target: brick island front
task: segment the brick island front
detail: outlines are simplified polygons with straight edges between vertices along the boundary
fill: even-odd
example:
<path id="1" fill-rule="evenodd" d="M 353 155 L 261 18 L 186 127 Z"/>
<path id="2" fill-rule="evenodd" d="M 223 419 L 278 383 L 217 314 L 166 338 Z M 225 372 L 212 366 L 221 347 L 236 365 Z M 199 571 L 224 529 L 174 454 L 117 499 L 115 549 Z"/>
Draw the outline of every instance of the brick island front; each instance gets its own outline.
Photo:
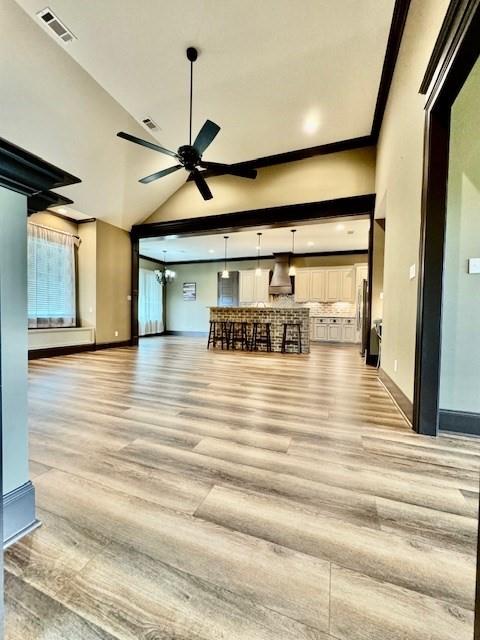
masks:
<path id="1" fill-rule="evenodd" d="M 251 328 L 254 322 L 265 323 L 270 323 L 270 327 L 272 343 L 272 350 L 276 352 L 281 352 L 283 329 L 284 323 L 301 323 L 302 353 L 309 353 L 310 349 L 310 326 L 309 309 L 301 307 L 210 307 L 210 321 L 245 322 L 249 323 L 249 337 L 251 334 Z M 295 351 L 294 347 L 288 346 L 287 351 Z M 288 335 L 293 337 L 293 331 Z"/>

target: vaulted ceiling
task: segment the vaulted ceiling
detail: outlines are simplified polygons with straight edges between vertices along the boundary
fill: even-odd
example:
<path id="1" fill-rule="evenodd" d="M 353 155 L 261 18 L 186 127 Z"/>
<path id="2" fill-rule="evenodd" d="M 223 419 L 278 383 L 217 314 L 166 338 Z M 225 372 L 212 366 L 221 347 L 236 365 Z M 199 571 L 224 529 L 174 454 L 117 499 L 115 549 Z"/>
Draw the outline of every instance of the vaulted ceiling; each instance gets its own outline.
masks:
<path id="1" fill-rule="evenodd" d="M 35 14 L 45 7 L 45 0 L 17 0 L 39 30 L 44 30 L 50 39 L 79 65 L 138 123 L 147 115 L 157 122 L 160 129 L 152 134 L 161 144 L 174 149 L 187 141 L 189 68 L 185 55 L 186 46 L 195 45 L 201 50 L 195 67 L 193 129 L 198 130 L 206 118 L 214 120 L 223 128 L 204 157 L 211 161 L 236 162 L 370 134 L 395 0 L 242 0 L 225 2 L 217 0 L 182 0 L 178 2 L 163 0 L 56 0 L 50 6 L 77 38 L 66 44 L 57 39 Z M 182 184 L 186 174 L 170 176 L 162 180 L 162 184 L 138 185 L 137 180 L 143 175 L 170 165 L 169 159 L 147 150 L 123 151 L 128 142 L 113 139 L 115 127 L 130 124 L 117 118 L 107 133 L 113 138 L 102 161 L 108 163 L 108 155 L 130 153 L 130 161 L 123 165 L 122 179 L 123 191 L 139 194 L 133 213 L 117 212 L 123 227 L 147 216 Z M 83 192 L 95 190 L 97 199 L 102 198 L 101 185 L 87 180 L 75 166 L 68 165 L 64 168 L 83 177 L 83 183 L 65 193 L 74 199 L 78 209 L 93 201 Z M 46 159 L 55 162 L 55 144 L 69 132 L 56 130 L 54 117 L 61 107 L 62 90 L 61 70 L 58 77 L 58 96 L 52 96 L 52 121 L 43 124 L 50 129 L 51 153 Z M 73 145 L 80 134 L 73 119 L 70 124 Z M 96 106 L 92 103 L 90 117 L 94 119 Z M 127 208 L 127 203 L 116 202 L 115 206 Z M 148 138 L 148 131 L 140 129 L 140 134 Z M 38 100 L 43 103 L 47 97 L 38 95 Z M 99 215 L 98 211 L 86 211 L 90 215 Z"/>

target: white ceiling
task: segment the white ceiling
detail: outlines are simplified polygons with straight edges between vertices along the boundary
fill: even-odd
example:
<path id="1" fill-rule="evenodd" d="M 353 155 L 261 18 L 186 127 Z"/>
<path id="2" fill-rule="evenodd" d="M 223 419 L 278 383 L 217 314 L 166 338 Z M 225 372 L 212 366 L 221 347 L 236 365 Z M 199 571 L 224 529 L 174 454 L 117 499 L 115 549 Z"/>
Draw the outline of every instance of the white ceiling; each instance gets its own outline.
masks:
<path id="1" fill-rule="evenodd" d="M 195 66 L 194 131 L 198 130 L 207 117 L 218 123 L 222 130 L 207 156 L 213 160 L 232 162 L 369 134 L 371 125 L 394 4 L 394 0 L 300 0 L 185 0 L 172 2 L 165 0 L 53 0 L 48 4 L 79 39 L 67 44 L 59 44 L 138 121 L 148 114 L 162 127 L 157 139 L 173 150 L 187 141 L 188 62 L 185 57 L 186 46 L 195 45 L 202 52 Z M 46 6 L 46 0 L 16 0 L 40 26 L 50 32 L 34 14 Z M 304 119 L 318 112 L 320 126 L 314 134 L 306 134 L 303 129 Z"/>
<path id="2" fill-rule="evenodd" d="M 292 238 L 291 229 L 295 228 L 295 253 L 312 253 L 328 251 L 339 251 L 359 249 L 368 249 L 368 241 L 369 219 L 357 220 L 328 222 L 316 224 L 270 229 L 256 229 L 229 234 L 228 245 L 228 257 L 232 258 L 256 256 L 257 232 L 261 231 L 261 256 L 270 256 L 274 253 L 292 251 Z M 169 263 L 193 260 L 208 260 L 224 258 L 224 234 L 217 234 L 187 237 L 168 236 L 161 238 L 140 239 L 140 254 L 149 257 L 164 261 L 165 255 L 163 251 L 167 251 L 166 258 Z M 353 234 L 347 233 L 353 230 Z"/>

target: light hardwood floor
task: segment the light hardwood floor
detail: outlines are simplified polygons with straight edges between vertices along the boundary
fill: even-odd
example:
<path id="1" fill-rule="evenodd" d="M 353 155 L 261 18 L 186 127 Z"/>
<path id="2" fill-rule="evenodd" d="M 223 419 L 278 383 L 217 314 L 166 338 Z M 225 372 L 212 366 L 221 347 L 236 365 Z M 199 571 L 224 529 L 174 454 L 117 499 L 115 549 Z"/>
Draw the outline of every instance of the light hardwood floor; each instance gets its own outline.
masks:
<path id="1" fill-rule="evenodd" d="M 30 367 L 30 454 L 42 527 L 6 553 L 7 640 L 472 640 L 480 441 L 459 437 L 425 438 L 412 433 L 372 370 L 365 368 L 355 347 L 314 344 L 310 356 L 206 351 L 204 340 L 172 337 L 144 339 L 140 346 L 34 361 Z"/>

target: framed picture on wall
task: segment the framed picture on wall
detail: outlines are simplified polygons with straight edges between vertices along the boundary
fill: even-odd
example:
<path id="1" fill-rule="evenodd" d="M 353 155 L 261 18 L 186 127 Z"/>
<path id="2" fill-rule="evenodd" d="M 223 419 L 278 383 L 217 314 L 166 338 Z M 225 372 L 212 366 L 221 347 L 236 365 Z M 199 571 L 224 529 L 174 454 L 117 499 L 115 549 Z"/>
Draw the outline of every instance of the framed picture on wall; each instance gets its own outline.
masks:
<path id="1" fill-rule="evenodd" d="M 194 282 L 192 283 L 183 283 L 183 299 L 186 301 L 195 301 L 196 299 L 196 283 Z"/>

